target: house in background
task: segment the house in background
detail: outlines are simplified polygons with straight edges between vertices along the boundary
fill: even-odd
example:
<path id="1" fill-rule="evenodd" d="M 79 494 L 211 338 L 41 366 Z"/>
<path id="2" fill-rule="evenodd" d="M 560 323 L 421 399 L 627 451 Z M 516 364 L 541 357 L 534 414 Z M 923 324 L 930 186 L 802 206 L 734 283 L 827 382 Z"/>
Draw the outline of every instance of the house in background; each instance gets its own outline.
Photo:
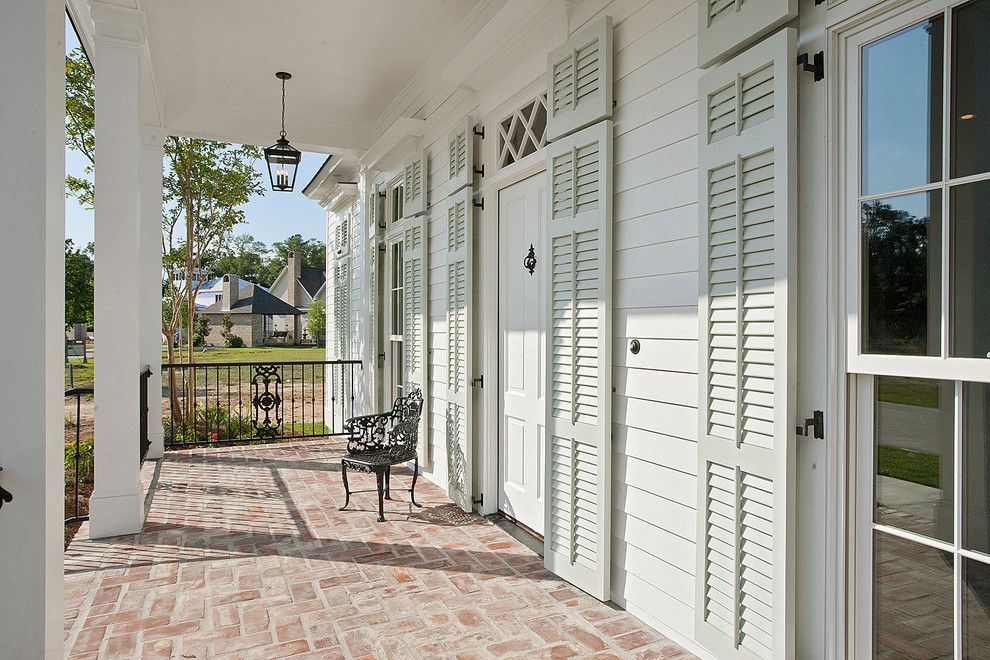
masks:
<path id="1" fill-rule="evenodd" d="M 276 316 L 273 321 L 273 331 L 280 333 L 284 332 L 288 333 L 285 339 L 290 342 L 297 343 L 303 339 L 319 339 L 309 337 L 304 318 L 314 300 L 321 299 L 325 301 L 325 289 L 326 275 L 323 269 L 302 265 L 301 255 L 290 251 L 287 255 L 287 264 L 277 276 L 269 289 L 271 294 L 296 310 L 296 314 L 285 314 Z"/>
<path id="2" fill-rule="evenodd" d="M 197 310 L 204 309 L 221 300 L 224 283 L 224 277 L 217 277 L 203 282 L 195 298 L 195 302 Z M 261 286 L 249 280 L 239 279 L 239 287 L 243 290 L 249 287 L 257 287 Z M 259 288 L 266 290 L 264 286 Z"/>
<path id="3" fill-rule="evenodd" d="M 240 336 L 246 347 L 263 346 L 265 341 L 274 331 L 276 318 L 298 319 L 302 312 L 274 296 L 263 288 L 253 284 L 241 286 L 237 275 L 228 274 L 221 277 L 221 298 L 199 312 L 209 321 L 209 332 L 205 338 L 207 346 L 223 346 L 225 342 L 223 331 L 224 318 L 229 316 L 233 325 L 229 334 Z"/>

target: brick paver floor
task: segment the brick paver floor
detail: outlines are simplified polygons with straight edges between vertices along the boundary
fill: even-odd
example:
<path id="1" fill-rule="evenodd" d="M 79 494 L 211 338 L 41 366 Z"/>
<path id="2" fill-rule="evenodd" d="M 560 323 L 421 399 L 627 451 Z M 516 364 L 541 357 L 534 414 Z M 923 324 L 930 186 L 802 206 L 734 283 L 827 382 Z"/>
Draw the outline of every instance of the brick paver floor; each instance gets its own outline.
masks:
<path id="1" fill-rule="evenodd" d="M 376 522 L 374 493 L 352 495 L 351 511 L 337 512 L 343 494 L 339 473 L 340 441 L 313 442 L 169 453 L 161 463 L 147 524 L 141 534 L 100 541 L 88 541 L 85 525 L 65 554 L 65 644 L 67 657 L 271 658 L 303 655 L 322 658 L 392 657 L 574 657 L 688 658 L 688 653 L 626 612 L 601 603 L 547 573 L 537 555 L 485 518 L 460 513 L 438 488 L 422 479 L 416 487 L 422 509 L 411 509 L 408 500 L 409 473 L 392 475 L 396 501 L 387 502 L 387 523 Z M 354 475 L 352 488 L 373 487 L 373 476 Z"/>

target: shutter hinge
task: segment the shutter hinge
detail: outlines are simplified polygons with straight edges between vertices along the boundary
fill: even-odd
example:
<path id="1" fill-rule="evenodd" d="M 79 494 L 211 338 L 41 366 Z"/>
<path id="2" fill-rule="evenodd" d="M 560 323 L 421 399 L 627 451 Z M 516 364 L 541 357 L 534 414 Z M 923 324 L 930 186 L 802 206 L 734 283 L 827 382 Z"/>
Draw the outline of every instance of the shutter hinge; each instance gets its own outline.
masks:
<path id="1" fill-rule="evenodd" d="M 802 67 L 804 71 L 813 73 L 815 82 L 823 80 L 825 75 L 824 68 L 824 54 L 822 50 L 812 56 L 807 53 L 803 53 L 797 57 L 797 64 Z"/>
<path id="2" fill-rule="evenodd" d="M 813 437 L 817 439 L 824 439 L 824 420 L 823 411 L 819 410 L 814 410 L 812 418 L 805 419 L 803 425 L 800 424 L 796 426 L 795 434 L 807 437 L 809 434 L 809 427 L 813 428 Z"/>
<path id="3" fill-rule="evenodd" d="M 472 499 L 472 503 L 478 505 L 483 505 L 484 503 L 484 499 L 483 492 L 479 497 L 475 498 Z"/>
<path id="4" fill-rule="evenodd" d="M 472 381 L 472 386 L 478 385 L 482 388 L 484 388 L 484 377 L 482 374 L 481 376 L 473 378 Z"/>
<path id="5" fill-rule="evenodd" d="M 473 207 L 478 208 L 484 210 L 485 206 L 484 202 L 484 198 L 481 198 L 481 202 L 473 200 L 472 203 Z"/>
<path id="6" fill-rule="evenodd" d="M 480 125 L 473 128 L 473 134 L 480 137 L 481 139 L 485 139 L 485 129 L 484 125 Z"/>
<path id="7" fill-rule="evenodd" d="M 473 168 L 473 173 L 483 177 L 485 176 L 485 168 L 483 164 L 482 164 L 480 168 L 478 167 Z"/>

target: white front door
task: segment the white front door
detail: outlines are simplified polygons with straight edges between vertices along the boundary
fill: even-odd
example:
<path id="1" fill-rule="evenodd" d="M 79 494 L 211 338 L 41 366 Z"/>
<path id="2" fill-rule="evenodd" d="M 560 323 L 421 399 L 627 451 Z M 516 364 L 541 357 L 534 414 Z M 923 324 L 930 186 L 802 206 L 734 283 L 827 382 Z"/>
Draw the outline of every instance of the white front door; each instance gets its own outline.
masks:
<path id="1" fill-rule="evenodd" d="M 499 191 L 499 332 L 500 354 L 499 390 L 502 394 L 499 441 L 499 510 L 538 534 L 543 534 L 544 524 L 544 445 L 545 410 L 544 389 L 544 334 L 542 328 L 545 265 L 538 262 L 543 253 L 543 237 L 546 202 L 546 175 L 542 172 Z M 524 264 L 531 246 L 537 262 L 532 274 Z"/>

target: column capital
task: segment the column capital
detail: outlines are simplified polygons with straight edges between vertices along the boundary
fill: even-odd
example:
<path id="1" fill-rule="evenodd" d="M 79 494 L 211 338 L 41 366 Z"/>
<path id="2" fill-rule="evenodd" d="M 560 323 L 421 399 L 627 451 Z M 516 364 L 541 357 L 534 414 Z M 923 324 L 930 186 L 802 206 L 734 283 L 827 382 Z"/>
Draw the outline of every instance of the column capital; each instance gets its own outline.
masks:
<path id="1" fill-rule="evenodd" d="M 133 8 L 96 0 L 90 0 L 90 14 L 95 26 L 95 41 L 107 41 L 124 45 L 130 45 L 139 46 L 145 43 L 147 29 L 144 15 L 142 11 Z"/>
<path id="2" fill-rule="evenodd" d="M 142 146 L 146 147 L 163 149 L 164 142 L 167 136 L 164 128 L 152 126 L 141 126 L 141 136 Z"/>

